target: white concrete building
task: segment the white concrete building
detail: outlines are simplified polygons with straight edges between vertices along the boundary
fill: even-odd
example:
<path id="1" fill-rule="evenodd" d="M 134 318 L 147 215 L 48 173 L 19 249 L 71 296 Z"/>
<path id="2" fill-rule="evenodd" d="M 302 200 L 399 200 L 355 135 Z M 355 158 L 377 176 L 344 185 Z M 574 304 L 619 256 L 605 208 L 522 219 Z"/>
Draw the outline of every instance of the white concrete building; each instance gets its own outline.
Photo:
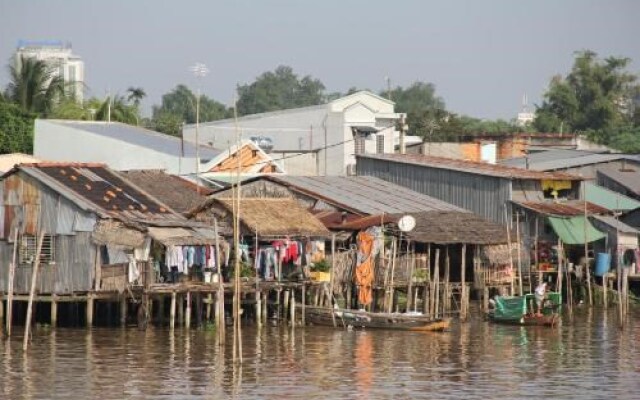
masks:
<path id="1" fill-rule="evenodd" d="M 65 44 L 61 41 L 19 41 L 15 56 L 16 67 L 21 67 L 19 65 L 21 58 L 33 58 L 45 61 L 53 71 L 54 76 L 61 76 L 71 92 L 73 93 L 77 101 L 82 102 L 83 98 L 84 80 L 84 63 L 80 57 L 72 53 L 72 49 L 70 44 Z"/>
<path id="2" fill-rule="evenodd" d="M 208 163 L 223 152 L 201 144 L 198 154 L 200 163 L 196 167 L 196 148 L 192 143 L 183 142 L 180 138 L 138 127 L 116 122 L 56 120 L 37 119 L 35 123 L 34 142 L 34 156 L 49 161 L 80 162 L 90 162 L 105 163 L 111 168 L 117 170 L 148 169 L 160 169 L 172 174 L 182 175 L 193 174 L 197 169 L 204 171 Z"/>
<path id="3" fill-rule="evenodd" d="M 377 154 L 376 153 L 394 153 L 394 140 L 400 133 L 395 129 L 402 115 L 395 112 L 393 102 L 367 91 L 363 91 L 320 105 L 244 116 L 237 119 L 242 139 L 250 139 L 257 136 L 269 138 L 273 146 L 270 154 L 290 175 L 331 175 L 335 176 L 355 174 L 355 153 Z M 216 148 L 226 148 L 237 141 L 235 123 L 233 119 L 199 123 L 198 141 Z M 185 140 L 196 142 L 196 125 L 185 125 L 184 132 Z"/>

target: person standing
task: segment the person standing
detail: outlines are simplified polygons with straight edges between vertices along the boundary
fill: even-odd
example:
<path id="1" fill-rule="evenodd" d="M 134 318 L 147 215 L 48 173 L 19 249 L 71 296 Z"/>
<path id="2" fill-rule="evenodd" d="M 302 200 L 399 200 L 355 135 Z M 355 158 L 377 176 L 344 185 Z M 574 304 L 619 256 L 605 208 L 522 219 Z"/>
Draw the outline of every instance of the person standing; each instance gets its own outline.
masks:
<path id="1" fill-rule="evenodd" d="M 544 301 L 546 297 L 547 288 L 547 284 L 546 282 L 542 282 L 536 287 L 535 292 L 535 296 L 537 308 L 537 316 L 541 316 L 542 314 L 542 309 Z"/>

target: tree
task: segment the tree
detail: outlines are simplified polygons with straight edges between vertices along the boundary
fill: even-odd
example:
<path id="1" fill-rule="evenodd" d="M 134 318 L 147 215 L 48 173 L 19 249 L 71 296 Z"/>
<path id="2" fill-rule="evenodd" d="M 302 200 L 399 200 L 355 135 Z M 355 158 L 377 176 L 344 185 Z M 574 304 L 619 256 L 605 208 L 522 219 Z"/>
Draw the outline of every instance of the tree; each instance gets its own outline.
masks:
<path id="1" fill-rule="evenodd" d="M 380 92 L 380 96 L 387 97 L 390 95 L 391 99 L 396 104 L 395 108 L 396 112 L 407 113 L 407 121 L 411 133 L 430 140 L 434 140 L 434 132 L 437 133 L 444 120 L 448 114 L 445 110 L 445 104 L 443 100 L 435 94 L 435 87 L 432 83 L 420 82 L 415 82 L 407 88 L 403 88 L 399 86 L 390 91 L 384 91 Z"/>
<path id="2" fill-rule="evenodd" d="M 322 104 L 325 100 L 323 93 L 325 88 L 322 82 L 307 75 L 301 79 L 293 71 L 291 67 L 285 66 L 279 66 L 275 70 L 263 73 L 252 84 L 239 85 L 237 89 L 238 93 L 237 109 L 239 114 L 243 115 Z"/>
<path id="3" fill-rule="evenodd" d="M 35 115 L 24 110 L 17 105 L 4 101 L 0 101 L 0 154 L 18 152 L 32 154 L 33 148 L 33 136 Z"/>
<path id="4" fill-rule="evenodd" d="M 181 84 L 175 87 L 172 91 L 163 95 L 160 106 L 153 106 L 152 113 L 152 124 L 153 128 L 161 132 L 174 135 L 179 135 L 182 123 L 196 123 L 196 96 L 189 88 Z M 200 100 L 200 121 L 214 121 L 232 116 L 231 110 L 227 109 L 223 104 L 211 99 L 205 95 L 201 95 Z"/>
<path id="5" fill-rule="evenodd" d="M 128 95 L 127 98 L 128 101 L 133 103 L 133 104 L 137 109 L 139 106 L 141 101 L 145 96 L 146 98 L 146 93 L 143 88 L 139 87 L 129 87 L 127 90 Z"/>
<path id="6" fill-rule="evenodd" d="M 70 98 L 65 98 L 58 102 L 47 117 L 55 119 L 82 120 L 92 120 L 92 115 L 88 108 L 83 107 L 83 105 L 79 103 L 74 99 Z"/>
<path id="7" fill-rule="evenodd" d="M 64 94 L 64 83 L 62 77 L 55 75 L 52 70 L 43 60 L 38 60 L 34 58 L 21 56 L 20 59 L 13 63 L 9 66 L 10 80 L 6 90 L 8 99 L 16 103 L 25 111 L 41 115 L 45 115 L 51 111 L 56 101 L 60 99 Z"/>
<path id="8" fill-rule="evenodd" d="M 95 110 L 95 119 L 102 121 L 115 121 L 132 125 L 137 124 L 139 119 L 138 110 L 135 106 L 128 104 L 124 96 L 120 95 L 117 95 L 113 97 L 109 96 L 103 101 L 96 99 L 91 99 L 87 104 L 87 108 Z"/>
<path id="9" fill-rule="evenodd" d="M 589 132 L 591 138 L 606 145 L 611 139 L 608 134 L 618 127 L 633 124 L 634 115 L 636 111 L 634 105 L 634 94 L 638 93 L 637 76 L 624 71 L 631 60 L 627 58 L 610 57 L 600 61 L 595 52 L 587 50 L 576 53 L 573 68 L 566 77 L 556 76 L 552 79 L 541 106 L 537 109 L 534 127 L 540 131 Z"/>

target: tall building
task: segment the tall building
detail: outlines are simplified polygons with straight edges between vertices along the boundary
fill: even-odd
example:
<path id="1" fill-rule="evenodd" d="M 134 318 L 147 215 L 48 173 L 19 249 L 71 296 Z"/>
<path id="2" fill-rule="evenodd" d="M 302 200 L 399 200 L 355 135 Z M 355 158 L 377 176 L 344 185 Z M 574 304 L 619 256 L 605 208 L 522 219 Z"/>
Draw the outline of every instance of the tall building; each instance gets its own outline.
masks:
<path id="1" fill-rule="evenodd" d="M 60 41 L 28 41 L 22 40 L 18 42 L 15 59 L 17 68 L 22 58 L 34 58 L 45 61 L 53 71 L 54 76 L 61 76 L 66 84 L 68 89 L 80 103 L 83 99 L 84 77 L 84 63 L 80 57 L 72 53 L 71 44 Z"/>
<path id="2" fill-rule="evenodd" d="M 517 115 L 516 122 L 517 126 L 523 127 L 534 122 L 535 117 L 535 113 L 529 111 L 528 106 L 527 95 L 524 93 L 522 103 L 522 111 Z"/>

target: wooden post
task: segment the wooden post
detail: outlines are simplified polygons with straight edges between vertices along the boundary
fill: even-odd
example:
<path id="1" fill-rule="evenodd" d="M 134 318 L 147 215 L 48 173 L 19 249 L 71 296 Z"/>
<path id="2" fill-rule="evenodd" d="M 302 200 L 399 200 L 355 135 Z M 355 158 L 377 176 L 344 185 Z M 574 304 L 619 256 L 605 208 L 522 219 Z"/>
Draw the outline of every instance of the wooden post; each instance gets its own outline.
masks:
<path id="1" fill-rule="evenodd" d="M 301 321 L 302 327 L 306 325 L 305 317 L 306 293 L 306 285 L 303 281 L 302 285 L 301 294 L 302 297 L 301 302 Z M 330 307 L 332 303 L 330 300 L 329 305 Z"/>
<path id="2" fill-rule="evenodd" d="M 0 293 L 0 325 L 1 323 L 3 327 L 4 325 L 4 299 L 2 295 Z M 0 330 L 0 337 L 2 332 Z"/>
<path id="3" fill-rule="evenodd" d="M 171 294 L 170 315 L 170 328 L 172 331 L 175 327 L 176 307 L 176 296 L 177 298 L 176 292 L 172 292 Z"/>
<path id="4" fill-rule="evenodd" d="M 262 293 L 258 290 L 256 290 L 255 296 L 256 302 L 255 307 L 255 311 L 256 323 L 259 328 L 262 324 Z"/>
<path id="5" fill-rule="evenodd" d="M 461 265 L 461 319 L 466 322 L 466 313 L 467 313 L 465 301 L 466 281 L 466 244 L 462 244 Z"/>
<path id="6" fill-rule="evenodd" d="M 185 325 L 187 329 L 189 329 L 191 325 L 191 314 L 192 308 L 191 303 L 191 292 L 187 290 L 186 297 L 186 304 L 185 321 Z"/>
<path id="7" fill-rule="evenodd" d="M 51 328 L 55 328 L 57 325 L 57 295 L 53 294 L 51 299 L 50 318 L 50 322 Z"/>
<path id="8" fill-rule="evenodd" d="M 208 293 L 207 298 L 205 316 L 206 316 L 206 320 L 207 322 L 211 320 L 211 315 L 213 298 L 211 293 Z"/>
<path id="9" fill-rule="evenodd" d="M 225 341 L 225 330 L 224 299 L 224 287 L 222 275 L 222 267 L 220 253 L 217 218 L 215 218 L 214 221 L 215 250 L 216 264 L 218 275 L 218 288 L 216 294 L 216 303 L 217 307 L 215 308 L 216 324 L 218 332 L 219 343 L 222 347 Z"/>
<path id="10" fill-rule="evenodd" d="M 293 328 L 295 325 L 295 290 L 293 287 L 291 291 L 290 307 L 290 311 L 291 327 Z"/>
<path id="11" fill-rule="evenodd" d="M 439 312 L 439 263 L 440 249 L 436 249 L 435 261 L 434 274 L 434 280 L 435 278 L 434 285 L 434 313 L 433 311 L 434 318 L 438 318 Z"/>
<path id="12" fill-rule="evenodd" d="M 513 258 L 512 249 L 511 234 L 510 225 L 511 221 L 508 217 L 508 213 L 506 207 L 506 202 L 505 205 L 504 211 L 507 234 L 508 245 L 509 259 L 510 268 L 512 275 L 514 272 Z M 515 293 L 514 292 L 514 284 L 513 279 L 512 277 L 510 284 L 511 290 L 511 294 Z"/>
<path id="13" fill-rule="evenodd" d="M 394 239 L 392 246 L 391 272 L 389 290 L 389 296 L 387 313 L 391 313 L 393 311 L 394 299 L 394 278 L 395 272 L 396 260 L 398 253 L 398 249 L 401 245 L 401 237 L 397 240 Z"/>
<path id="14" fill-rule="evenodd" d="M 38 238 L 37 247 L 32 273 L 31 285 L 29 297 L 28 304 L 26 319 L 26 323 L 24 336 L 23 343 L 23 350 L 27 350 L 29 341 L 34 298 L 36 289 L 38 268 L 39 268 L 41 251 L 44 237 L 45 233 L 41 232 Z"/>
<path id="15" fill-rule="evenodd" d="M 411 252 L 410 247 L 410 241 L 411 240 L 407 239 L 407 255 L 406 257 L 409 264 L 409 271 L 407 293 L 407 312 L 410 311 L 412 303 L 413 295 L 413 278 L 415 267 L 415 262 L 414 253 Z"/>
<path id="16" fill-rule="evenodd" d="M 535 227 L 534 250 L 534 260 L 535 266 L 538 271 L 538 276 L 537 285 L 541 284 L 543 279 L 542 272 L 540 269 L 539 260 L 539 218 L 537 214 L 535 217 Z"/>
<path id="17" fill-rule="evenodd" d="M 444 289 L 442 305 L 443 305 L 443 311 L 450 311 L 450 297 L 451 293 L 450 284 L 450 263 L 449 244 L 445 248 L 445 266 Z"/>
<path id="18" fill-rule="evenodd" d="M 94 312 L 94 300 L 93 295 L 89 294 L 87 297 L 86 310 L 85 309 L 86 317 L 86 325 L 89 329 L 93 326 Z"/>
<path id="19" fill-rule="evenodd" d="M 331 260 L 332 266 L 331 264 L 330 282 L 330 286 L 329 290 L 332 301 L 331 300 L 330 307 L 332 308 L 334 307 L 333 302 L 333 298 L 334 284 L 336 272 L 335 247 L 335 233 L 333 233 L 331 243 Z M 332 314 L 332 322 L 334 327 L 338 326 L 336 325 L 335 313 L 332 311 L 331 316 Z"/>
<path id="20" fill-rule="evenodd" d="M 289 295 L 289 291 L 288 289 L 284 291 L 283 301 L 284 303 L 284 311 L 283 309 L 285 320 L 289 311 L 289 302 L 290 298 Z"/>
<path id="21" fill-rule="evenodd" d="M 262 317 L 263 323 L 266 323 L 268 316 L 268 289 L 266 292 L 262 293 L 262 298 L 263 296 L 262 303 Z"/>
<path id="22" fill-rule="evenodd" d="M 606 309 L 608 306 L 607 298 L 608 286 L 607 277 L 607 273 L 605 273 L 602 278 L 603 280 L 603 304 Z"/>
<path id="23" fill-rule="evenodd" d="M 184 306 L 184 295 L 182 294 L 178 294 L 177 297 L 177 309 L 178 323 L 180 326 L 184 326 L 185 319 Z"/>
<path id="24" fill-rule="evenodd" d="M 11 331 L 13 315 L 13 298 L 15 275 L 15 271 L 17 259 L 18 239 L 18 232 L 20 230 L 16 227 L 14 235 L 12 257 L 12 261 L 9 265 L 8 288 L 7 304 L 6 327 L 6 332 L 7 336 L 11 336 Z"/>
<path id="25" fill-rule="evenodd" d="M 520 213 L 516 211 L 516 236 L 517 244 L 516 242 L 517 258 L 517 264 L 518 262 L 517 269 L 518 277 L 519 293 L 520 297 L 524 295 L 523 286 L 521 251 L 521 247 L 520 226 L 520 221 L 519 219 Z"/>
<path id="26" fill-rule="evenodd" d="M 558 251 L 558 260 L 557 281 L 557 291 L 562 295 L 563 276 L 562 275 L 562 265 L 564 261 L 563 258 L 563 252 L 562 243 L 560 239 L 559 238 L 557 243 Z"/>
<path id="27" fill-rule="evenodd" d="M 430 261 L 431 249 L 431 245 L 429 242 L 427 249 L 426 269 L 427 273 L 427 278 L 425 279 L 424 286 L 423 309 L 423 314 L 428 314 L 429 310 L 429 292 L 428 288 L 431 280 L 431 272 Z"/>
<path id="28" fill-rule="evenodd" d="M 120 315 L 119 313 L 120 321 L 120 325 L 122 326 L 126 326 L 128 308 L 126 307 L 128 306 L 127 301 L 126 295 L 122 294 L 120 301 Z"/>
<path id="29" fill-rule="evenodd" d="M 583 182 L 582 185 L 583 190 L 584 210 L 584 233 L 585 271 L 585 276 L 587 280 L 587 289 L 588 293 L 589 305 L 592 306 L 593 302 L 591 280 L 590 268 L 588 254 L 588 237 L 587 233 L 588 213 L 587 205 L 586 188 L 586 182 Z"/>

